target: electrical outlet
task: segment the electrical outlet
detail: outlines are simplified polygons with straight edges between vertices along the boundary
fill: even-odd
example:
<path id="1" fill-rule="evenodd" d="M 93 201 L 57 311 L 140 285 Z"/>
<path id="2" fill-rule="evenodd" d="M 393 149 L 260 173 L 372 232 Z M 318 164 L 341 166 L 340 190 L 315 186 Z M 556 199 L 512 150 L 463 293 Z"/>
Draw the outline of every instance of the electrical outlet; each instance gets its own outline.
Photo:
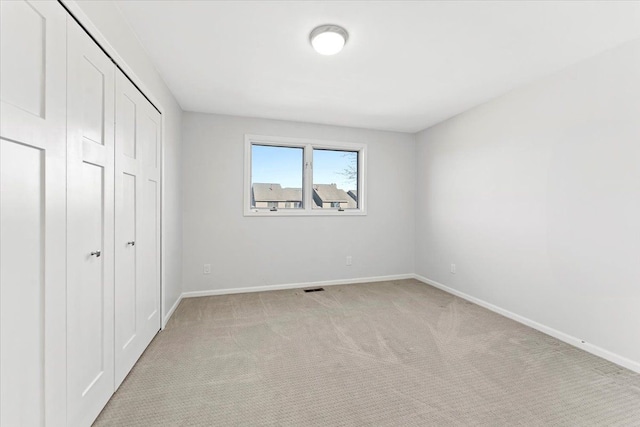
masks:
<path id="1" fill-rule="evenodd" d="M 451 264 L 450 270 L 451 274 L 456 274 L 456 264 Z"/>
<path id="2" fill-rule="evenodd" d="M 346 266 L 351 266 L 352 264 L 352 256 L 347 256 L 346 259 Z"/>
<path id="3" fill-rule="evenodd" d="M 203 270 L 203 274 L 211 274 L 211 264 L 204 264 Z"/>

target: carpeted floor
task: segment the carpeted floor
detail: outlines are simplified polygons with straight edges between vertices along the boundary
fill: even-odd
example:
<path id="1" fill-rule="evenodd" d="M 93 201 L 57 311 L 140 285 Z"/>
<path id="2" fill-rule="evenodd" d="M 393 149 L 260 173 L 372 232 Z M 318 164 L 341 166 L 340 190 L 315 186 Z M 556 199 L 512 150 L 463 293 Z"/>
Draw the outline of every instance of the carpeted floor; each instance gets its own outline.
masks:
<path id="1" fill-rule="evenodd" d="M 95 423 L 99 426 L 422 426 L 476 425 L 497 426 L 581 426 L 604 425 L 640 426 L 640 376 L 489 311 L 414 280 L 327 287 L 324 292 L 308 293 L 292 290 L 184 299 L 165 330 L 159 333 Z"/>

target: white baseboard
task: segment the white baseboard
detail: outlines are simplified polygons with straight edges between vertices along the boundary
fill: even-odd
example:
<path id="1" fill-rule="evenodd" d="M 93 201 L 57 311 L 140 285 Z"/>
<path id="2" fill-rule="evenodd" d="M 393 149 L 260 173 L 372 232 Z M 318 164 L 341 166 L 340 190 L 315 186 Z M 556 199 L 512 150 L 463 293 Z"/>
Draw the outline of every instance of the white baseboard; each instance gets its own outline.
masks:
<path id="1" fill-rule="evenodd" d="M 164 329 L 169 320 L 174 313 L 180 303 L 184 297 L 184 293 L 182 293 L 177 299 L 167 314 L 164 316 L 162 325 L 162 329 Z"/>
<path id="2" fill-rule="evenodd" d="M 544 325 L 532 320 L 462 292 L 420 275 L 415 274 L 413 278 L 451 294 L 459 297 L 483 307 L 508 318 L 530 327 L 597 356 L 621 366 L 640 374 L 640 363 L 624 357 L 565 333 Z"/>
<path id="3" fill-rule="evenodd" d="M 183 293 L 181 298 L 186 298 L 221 295 L 232 294 L 257 292 L 275 290 L 295 289 L 313 287 L 341 285 L 362 283 L 409 279 L 414 278 L 414 274 L 402 274 L 398 275 L 381 276 L 361 278 L 324 281 L 297 283 L 274 285 L 234 288 L 206 290 L 204 291 L 192 291 Z"/>

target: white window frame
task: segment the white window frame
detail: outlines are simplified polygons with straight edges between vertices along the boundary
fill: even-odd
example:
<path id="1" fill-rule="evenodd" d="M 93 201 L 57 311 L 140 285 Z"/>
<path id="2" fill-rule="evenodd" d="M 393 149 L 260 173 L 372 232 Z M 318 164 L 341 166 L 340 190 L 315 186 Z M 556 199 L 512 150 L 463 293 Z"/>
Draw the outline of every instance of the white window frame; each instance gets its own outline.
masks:
<path id="1" fill-rule="evenodd" d="M 366 144 L 297 138 L 268 136 L 245 134 L 244 179 L 244 216 L 361 216 L 366 214 Z M 279 209 L 275 212 L 265 208 L 251 208 L 252 162 L 252 148 L 253 144 L 272 146 L 298 148 L 303 148 L 303 208 Z M 313 148 L 322 149 L 358 152 L 358 178 L 357 186 L 358 208 L 340 210 L 336 208 L 314 209 L 312 197 L 313 161 Z"/>

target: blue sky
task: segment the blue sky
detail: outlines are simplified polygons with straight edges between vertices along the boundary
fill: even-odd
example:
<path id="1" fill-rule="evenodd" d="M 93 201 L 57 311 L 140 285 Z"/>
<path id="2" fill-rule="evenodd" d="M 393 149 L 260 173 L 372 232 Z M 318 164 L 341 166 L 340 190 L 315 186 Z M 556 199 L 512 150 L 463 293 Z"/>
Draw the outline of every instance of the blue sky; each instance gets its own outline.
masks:
<path id="1" fill-rule="evenodd" d="M 279 183 L 283 187 L 302 188 L 303 159 L 303 148 L 297 148 L 252 145 L 252 182 L 273 183 Z M 357 162 L 357 153 L 326 150 L 314 150 L 313 156 L 314 170 L 313 182 L 317 184 L 327 184 L 336 183 L 338 187 L 344 190 L 356 189 L 357 185 L 355 180 L 350 180 L 341 174 L 350 164 L 354 166 Z"/>

